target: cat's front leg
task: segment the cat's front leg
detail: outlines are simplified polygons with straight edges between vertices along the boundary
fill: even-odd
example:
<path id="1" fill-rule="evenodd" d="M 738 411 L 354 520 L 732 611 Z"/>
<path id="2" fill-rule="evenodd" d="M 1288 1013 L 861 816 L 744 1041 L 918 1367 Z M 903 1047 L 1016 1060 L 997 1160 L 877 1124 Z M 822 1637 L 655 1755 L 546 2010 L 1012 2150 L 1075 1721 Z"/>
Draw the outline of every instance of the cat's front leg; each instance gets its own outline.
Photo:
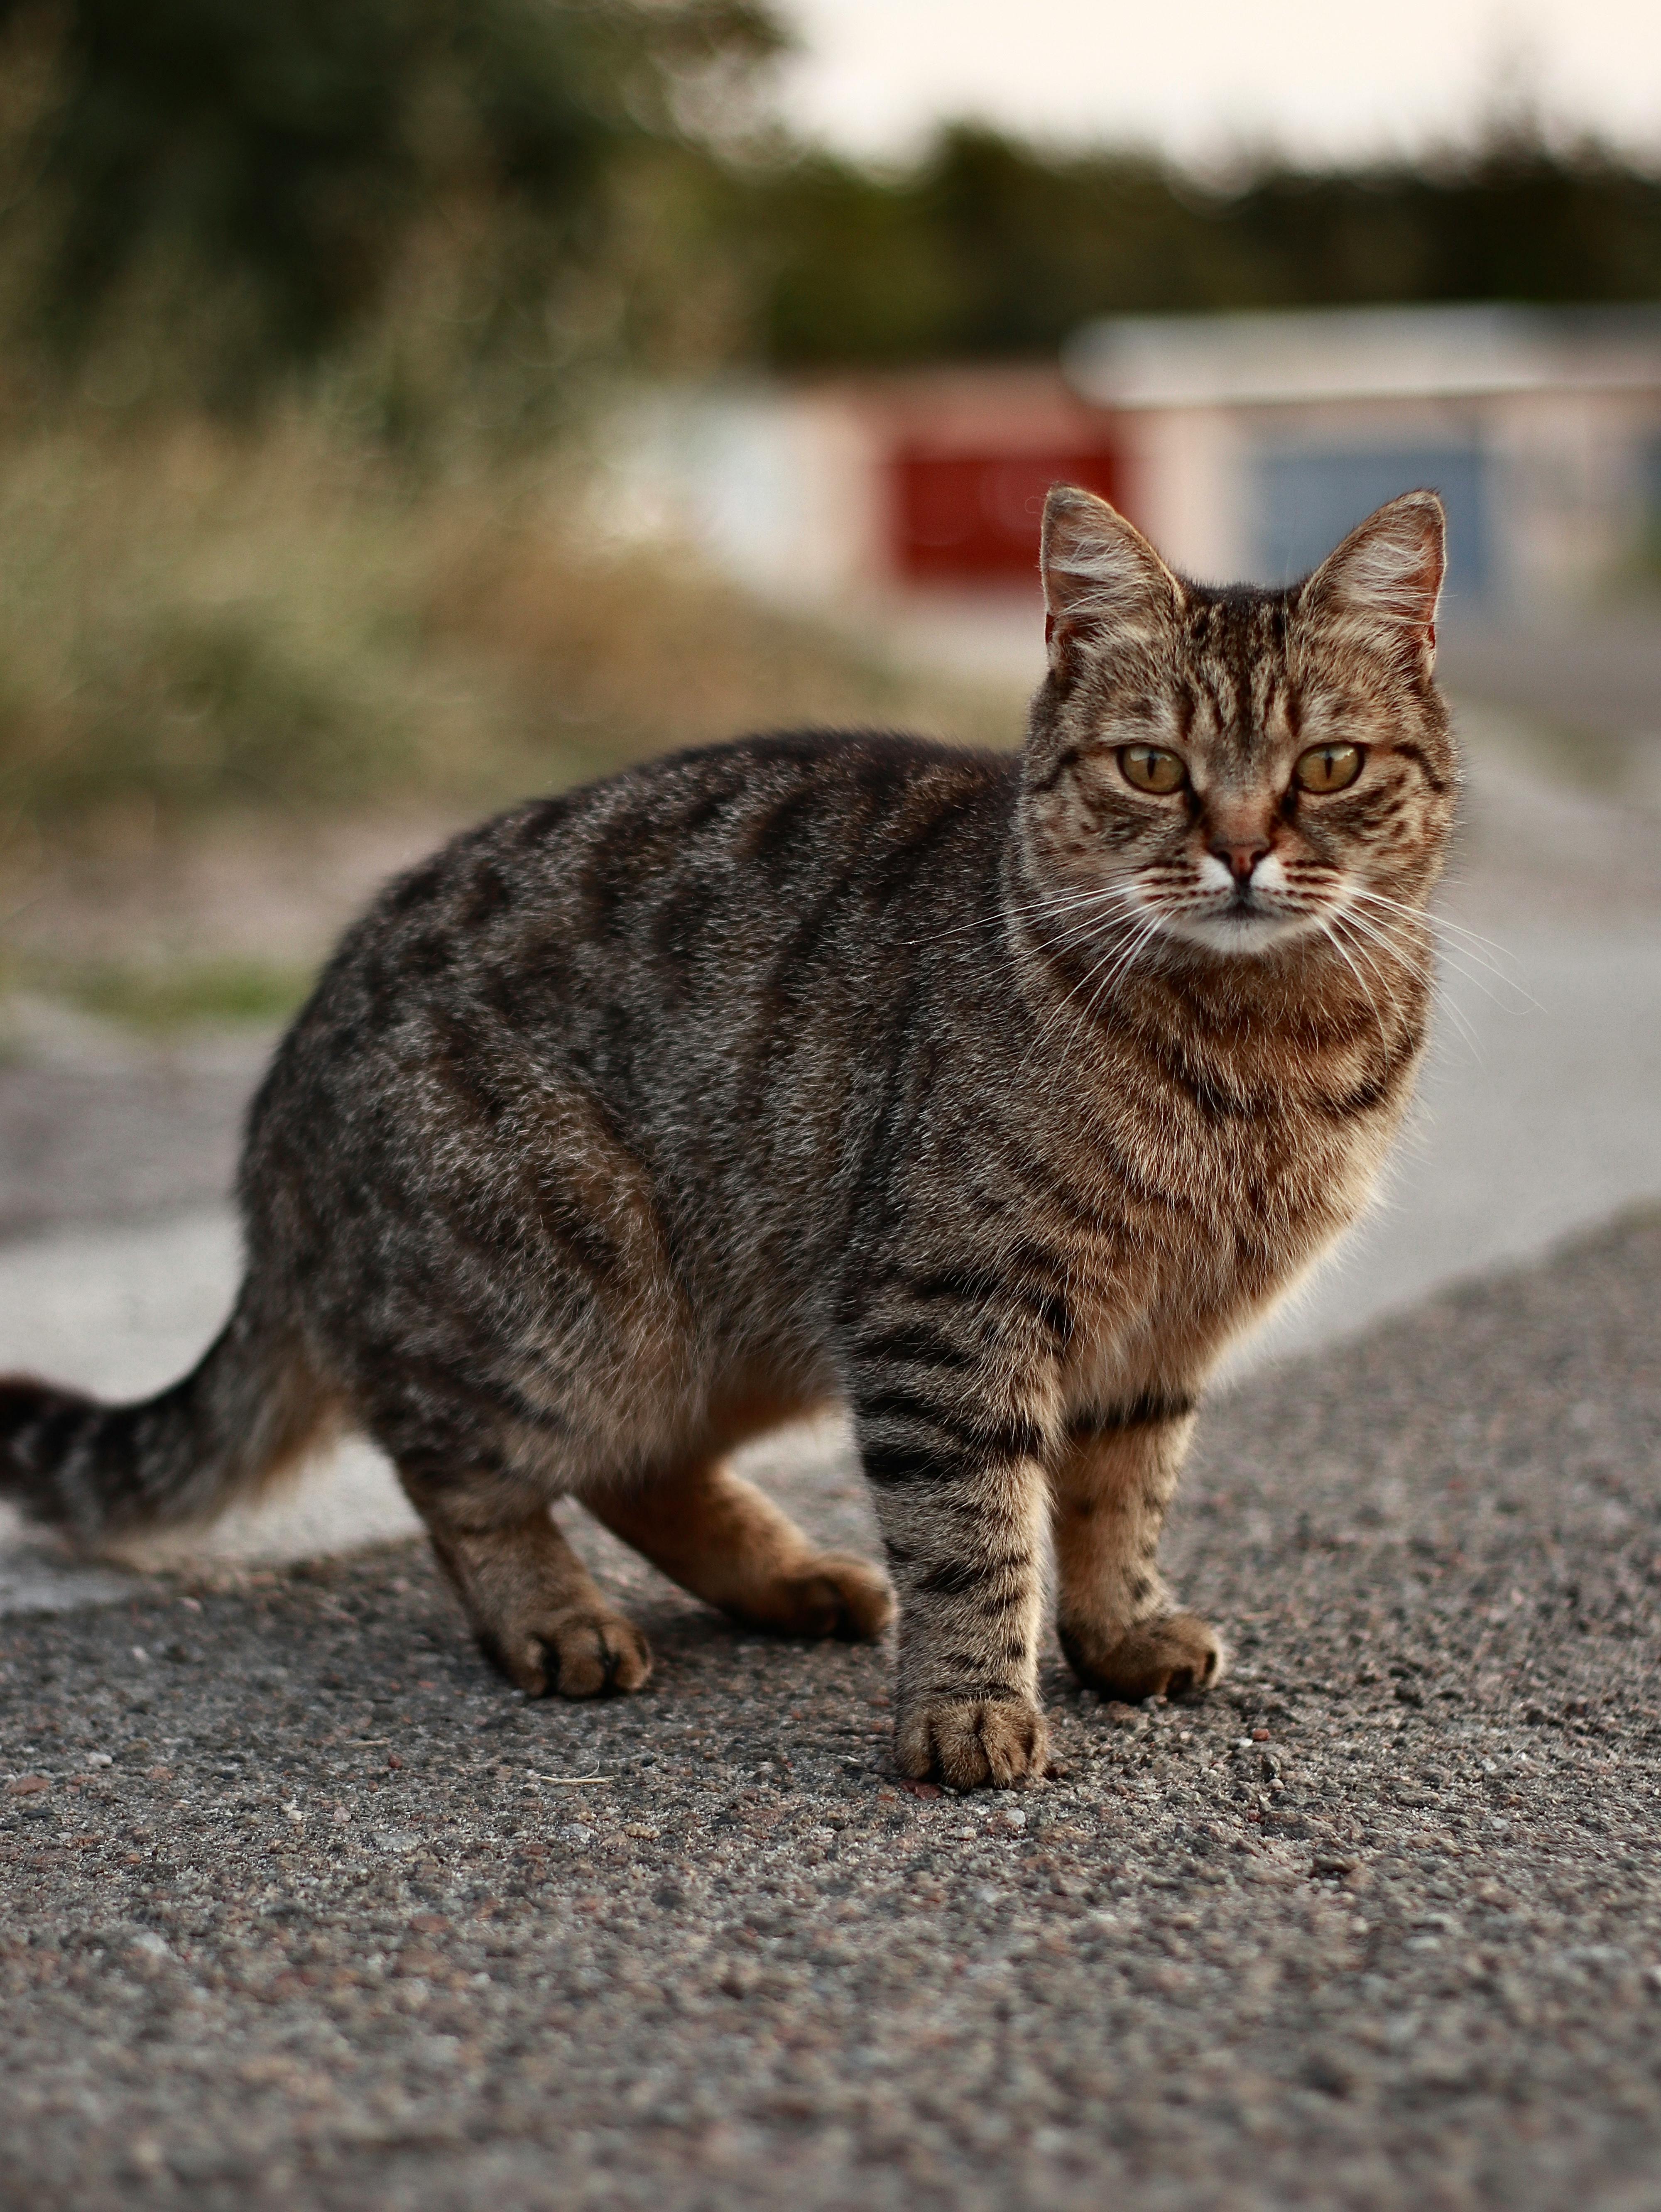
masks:
<path id="1" fill-rule="evenodd" d="M 1047 1766 L 1047 1729 L 1035 1698 L 1042 1602 L 1042 1537 L 1047 1497 L 1043 1462 L 1046 1440 L 1036 1421 L 948 1369 L 877 1363 L 855 1380 L 855 1426 L 900 1604 L 895 1749 L 900 1772 L 915 1778 L 935 1778 L 958 1788 L 1012 1787 L 1043 1777 Z"/>
<path id="2" fill-rule="evenodd" d="M 1220 1678 L 1225 1662 L 1222 1644 L 1204 1620 L 1176 1607 L 1157 1564 L 1159 1539 L 1194 1423 L 1190 1401 L 1148 1394 L 1074 1421 L 1051 1476 L 1058 1583 L 1057 1635 L 1070 1666 L 1082 1682 L 1104 1694 L 1129 1700 L 1205 1688 Z"/>

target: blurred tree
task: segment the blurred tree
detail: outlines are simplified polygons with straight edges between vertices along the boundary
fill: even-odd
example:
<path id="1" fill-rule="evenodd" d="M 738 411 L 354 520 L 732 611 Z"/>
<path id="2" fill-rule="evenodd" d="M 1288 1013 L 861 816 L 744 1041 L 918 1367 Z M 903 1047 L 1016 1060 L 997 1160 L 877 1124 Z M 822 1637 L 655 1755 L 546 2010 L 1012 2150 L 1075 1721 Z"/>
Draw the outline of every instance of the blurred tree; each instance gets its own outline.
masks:
<path id="1" fill-rule="evenodd" d="M 84 353 L 125 317 L 192 327 L 208 397 L 223 405 L 250 398 L 272 374 L 348 341 L 431 256 L 435 232 L 451 231 L 467 272 L 455 309 L 470 326 L 470 351 L 549 345 L 549 331 L 532 328 L 571 271 L 601 261 L 618 171 L 651 149 L 681 146 L 711 112 L 742 112 L 744 81 L 782 41 L 759 0 L 292 0 L 265 9 L 239 0 L 0 0 L 0 33 L 55 46 L 58 97 L 40 123 L 33 191 L 4 210 L 9 220 L 52 232 L 35 307 L 60 354 Z"/>
<path id="2" fill-rule="evenodd" d="M 1351 175 L 1283 173 L 1260 177 L 1220 211 L 1272 298 L 1291 301 L 1511 300 L 1540 304 L 1649 300 L 1661 297 L 1661 180 L 1622 163 L 1593 144 L 1560 155 L 1524 130 L 1483 145 L 1466 161 L 1429 169 L 1402 167 Z"/>
<path id="3" fill-rule="evenodd" d="M 788 143 L 768 116 L 766 64 L 784 42 L 764 0 L 0 0 L 0 331 L 46 335 L 55 366 L 36 388 L 55 392 L 75 364 L 98 399 L 246 408 L 297 365 L 321 363 L 361 425 L 408 447 L 460 424 L 496 438 L 536 431 L 567 404 L 582 364 L 680 374 L 738 360 L 788 368 L 1048 353 L 1090 315 L 1420 300 L 1610 301 L 1661 298 L 1661 180 L 1591 147 L 1555 151 L 1527 125 L 1504 126 L 1461 160 L 1323 173 L 1267 165 L 1226 191 L 1146 154 L 1050 152 L 975 126 L 948 129 L 913 170 L 887 176 Z M 28 349 L 8 340 L 3 362 L 15 384 Z"/>
<path id="4" fill-rule="evenodd" d="M 1267 167 L 1232 191 L 1205 186 L 1153 157 L 1106 152 L 1056 156 L 977 127 L 944 132 L 926 161 L 909 175 L 887 179 L 817 155 L 753 180 L 750 223 L 770 244 L 758 313 L 762 350 L 779 365 L 810 366 L 1049 352 L 1090 315 L 1421 301 L 1508 300 L 1540 303 L 1661 299 L 1661 181 L 1591 146 L 1560 154 L 1523 131 L 1487 143 L 1462 161 L 1323 173 Z"/>

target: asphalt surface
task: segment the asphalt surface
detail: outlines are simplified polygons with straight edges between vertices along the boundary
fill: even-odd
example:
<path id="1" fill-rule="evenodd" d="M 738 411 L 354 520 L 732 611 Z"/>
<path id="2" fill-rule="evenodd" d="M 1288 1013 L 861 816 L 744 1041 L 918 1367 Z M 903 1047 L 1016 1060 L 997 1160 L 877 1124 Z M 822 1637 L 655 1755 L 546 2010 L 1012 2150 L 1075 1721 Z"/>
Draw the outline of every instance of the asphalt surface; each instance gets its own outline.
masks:
<path id="1" fill-rule="evenodd" d="M 1655 1210 L 1236 1389 L 1207 1416 L 1171 1547 L 1184 1593 L 1222 1623 L 1238 1656 L 1232 1680 L 1202 1705 L 1106 1707 L 1045 1669 L 1064 1778 L 1015 1796 L 918 1794 L 889 1774 L 885 1654 L 767 1644 L 733 1632 L 599 1536 L 582 1540 L 655 1641 L 660 1669 L 644 1697 L 587 1706 L 524 1703 L 484 1669 L 421 1547 L 154 1583 L 124 1601 L 0 1624 L 0 2201 L 10 2205 L 391 2208 L 1062 2207 L 1651 2208 L 1661 2202 L 1661 1213 Z M 871 1523 L 851 1465 L 782 1469 L 778 1488 L 826 1541 L 871 1546 Z"/>

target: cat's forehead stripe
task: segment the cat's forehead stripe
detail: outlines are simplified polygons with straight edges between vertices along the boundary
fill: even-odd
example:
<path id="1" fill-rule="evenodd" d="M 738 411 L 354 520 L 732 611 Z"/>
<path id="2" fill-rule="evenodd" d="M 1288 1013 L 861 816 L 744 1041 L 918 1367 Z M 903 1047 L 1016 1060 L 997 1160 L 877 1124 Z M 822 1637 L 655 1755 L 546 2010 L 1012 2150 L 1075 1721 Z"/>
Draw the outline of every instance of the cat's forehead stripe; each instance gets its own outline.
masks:
<path id="1" fill-rule="evenodd" d="M 1286 593 L 1256 592 L 1245 588 L 1220 592 L 1186 586 L 1185 612 L 1170 675 L 1174 692 L 1177 726 L 1183 738 L 1225 743 L 1250 755 L 1263 735 L 1296 729 L 1299 717 L 1290 703 L 1293 689 L 1287 666 L 1288 605 Z M 1276 702 L 1287 702 L 1277 719 Z"/>

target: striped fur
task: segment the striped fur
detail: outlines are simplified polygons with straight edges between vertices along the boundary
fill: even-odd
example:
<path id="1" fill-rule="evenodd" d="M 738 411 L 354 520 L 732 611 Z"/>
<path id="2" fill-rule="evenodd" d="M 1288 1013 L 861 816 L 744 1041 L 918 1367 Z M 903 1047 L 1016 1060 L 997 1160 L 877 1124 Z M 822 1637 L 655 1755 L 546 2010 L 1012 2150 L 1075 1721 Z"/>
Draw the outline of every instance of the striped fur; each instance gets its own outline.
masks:
<path id="1" fill-rule="evenodd" d="M 284 1042 L 252 1109 L 240 1185 L 249 1277 L 235 1319 L 194 1376 L 146 1407 L 104 1409 L 23 1381 L 0 1387 L 0 1487 L 82 1536 L 196 1514 L 259 1480 L 326 1418 L 360 1425 L 390 1453 L 485 1648 L 524 1688 L 581 1694 L 643 1682 L 651 1658 L 563 1543 L 546 1506 L 573 1495 L 689 1589 L 739 1619 L 785 1632 L 874 1636 L 890 1618 L 888 1586 L 862 1561 L 821 1554 L 724 1463 L 743 1438 L 830 1401 L 850 1407 L 900 1605 L 896 1755 L 905 1773 L 1008 1785 L 1043 1771 L 1046 1735 L 1036 1700 L 1046 1535 L 1056 1547 L 1062 1644 L 1083 1680 L 1124 1697 L 1204 1686 L 1222 1664 L 1216 1637 L 1174 1605 L 1158 1573 L 1158 1540 L 1205 1378 L 1223 1349 L 1355 1216 L 1405 1105 L 1424 1037 L 1433 976 L 1423 913 L 1448 828 L 1457 767 L 1429 667 L 1442 527 L 1432 495 L 1394 503 L 1290 592 L 1205 589 L 1181 580 L 1103 502 L 1058 489 L 1045 520 L 1051 663 L 1019 760 L 877 735 L 783 734 L 670 758 L 488 823 L 392 885 L 345 940 Z M 1311 798 L 1291 781 L 1304 749 L 1341 742 L 1367 749 L 1353 788 Z M 1169 796 L 1134 788 L 1120 763 L 1127 744 L 1174 750 L 1187 777 Z"/>

